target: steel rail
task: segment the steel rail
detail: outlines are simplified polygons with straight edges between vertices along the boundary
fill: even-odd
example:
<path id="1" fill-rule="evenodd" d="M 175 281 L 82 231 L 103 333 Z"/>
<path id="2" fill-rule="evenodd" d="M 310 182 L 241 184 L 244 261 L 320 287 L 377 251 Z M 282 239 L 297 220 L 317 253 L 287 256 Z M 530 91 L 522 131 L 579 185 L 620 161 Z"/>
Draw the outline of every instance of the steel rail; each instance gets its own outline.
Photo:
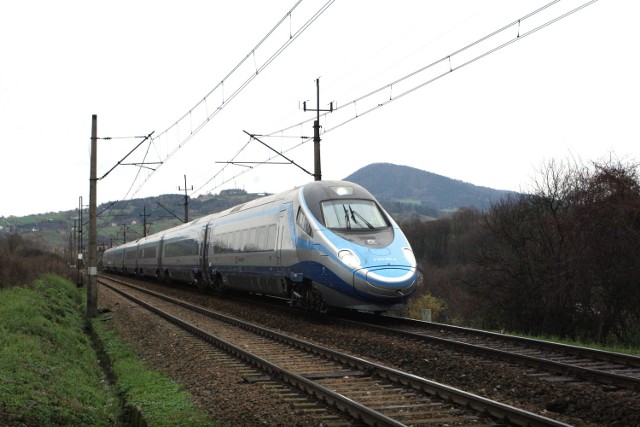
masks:
<path id="1" fill-rule="evenodd" d="M 486 345 L 478 345 L 460 341 L 454 338 L 444 338 L 422 332 L 410 331 L 395 327 L 363 322 L 343 318 L 339 320 L 353 325 L 383 332 L 387 334 L 400 335 L 407 337 L 457 348 L 463 351 L 492 356 L 500 358 L 504 360 L 519 361 L 531 367 L 541 368 L 560 375 L 574 375 L 579 378 L 622 387 L 634 390 L 640 390 L 640 377 L 628 376 L 596 369 L 588 368 L 548 359 L 490 347 Z M 437 329 L 490 338 L 507 343 L 514 343 L 520 345 L 528 346 L 533 349 L 561 352 L 572 356 L 588 358 L 593 360 L 614 363 L 633 368 L 640 367 L 640 358 L 633 356 L 576 346 L 502 334 L 492 332 L 403 318 L 395 318 L 382 316 L 387 320 L 425 329 Z"/>
<path id="2" fill-rule="evenodd" d="M 390 418 L 316 383 L 290 371 L 280 367 L 239 347 L 217 337 L 148 303 L 102 281 L 100 283 L 117 293 L 174 324 L 197 337 L 246 362 L 272 375 L 279 377 L 285 382 L 326 403 L 372 426 L 390 426 L 399 427 L 405 425 Z M 185 303 L 165 297 L 161 299 L 184 305 Z M 159 297 L 160 294 L 148 292 L 147 293 Z M 144 292 L 143 288 L 132 287 Z"/>
<path id="3" fill-rule="evenodd" d="M 561 351 L 578 356 L 584 356 L 603 361 L 622 364 L 640 368 L 640 357 L 617 352 L 613 352 L 544 340 L 482 330 L 457 326 L 434 322 L 430 322 L 406 318 L 401 318 L 386 316 L 381 316 L 381 318 L 400 322 L 410 326 L 426 327 L 433 329 L 441 329 L 468 334 L 472 334 L 483 337 L 487 336 L 506 341 L 522 344 L 529 344 L 533 346 L 552 350 Z"/>
<path id="4" fill-rule="evenodd" d="M 245 330 L 289 345 L 346 365 L 364 372 L 374 373 L 380 377 L 424 392 L 430 395 L 489 415 L 498 420 L 521 426 L 569 426 L 562 422 L 479 396 L 414 375 L 400 371 L 282 334 L 238 319 L 143 288 L 121 281 L 109 278 L 128 287 L 227 323 Z M 397 421 L 299 375 L 286 370 L 202 330 L 120 290 L 101 281 L 104 285 L 166 319 L 173 322 L 193 334 L 252 364 L 260 367 L 269 373 L 280 376 L 286 382 L 370 425 L 405 425 Z"/>

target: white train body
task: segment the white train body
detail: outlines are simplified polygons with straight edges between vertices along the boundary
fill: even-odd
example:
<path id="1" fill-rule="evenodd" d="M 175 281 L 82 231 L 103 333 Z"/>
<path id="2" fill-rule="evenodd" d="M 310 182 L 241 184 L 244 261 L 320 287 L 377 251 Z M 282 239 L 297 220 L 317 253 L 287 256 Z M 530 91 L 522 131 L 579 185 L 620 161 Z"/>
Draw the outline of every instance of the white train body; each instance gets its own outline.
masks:
<path id="1" fill-rule="evenodd" d="M 415 291 L 417 275 L 415 258 L 406 238 L 397 225 L 370 193 L 357 184 L 343 181 L 315 181 L 287 192 L 254 200 L 219 213 L 209 215 L 188 223 L 106 251 L 102 260 L 105 270 L 166 280 L 194 283 L 220 291 L 230 289 L 285 298 L 297 306 L 320 311 L 333 307 L 379 312 L 404 308 L 407 299 Z"/>

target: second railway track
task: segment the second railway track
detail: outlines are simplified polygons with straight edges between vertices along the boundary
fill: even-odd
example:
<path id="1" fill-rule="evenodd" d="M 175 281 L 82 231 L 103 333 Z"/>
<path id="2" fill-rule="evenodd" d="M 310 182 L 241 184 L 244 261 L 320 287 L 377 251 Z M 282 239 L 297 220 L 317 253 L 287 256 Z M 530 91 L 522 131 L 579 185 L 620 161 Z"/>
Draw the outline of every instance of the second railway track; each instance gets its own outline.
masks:
<path id="1" fill-rule="evenodd" d="M 519 363 L 537 370 L 533 375 L 544 376 L 540 371 L 545 371 L 552 375 L 564 376 L 568 381 L 573 378 L 591 381 L 615 387 L 619 387 L 640 391 L 640 357 L 618 353 L 527 338 L 447 325 L 401 318 L 383 317 L 369 317 L 367 321 L 342 319 L 346 322 L 396 336 L 403 336 L 427 342 L 440 344 L 466 352 L 488 356 L 511 362 Z"/>

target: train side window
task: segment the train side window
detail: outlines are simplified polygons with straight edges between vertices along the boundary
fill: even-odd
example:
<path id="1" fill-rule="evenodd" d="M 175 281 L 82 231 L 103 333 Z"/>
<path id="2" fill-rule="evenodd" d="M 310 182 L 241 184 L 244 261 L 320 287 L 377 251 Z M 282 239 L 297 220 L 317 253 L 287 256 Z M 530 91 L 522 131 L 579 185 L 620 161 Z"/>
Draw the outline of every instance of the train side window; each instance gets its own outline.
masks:
<path id="1" fill-rule="evenodd" d="M 155 258 L 156 256 L 156 248 L 155 246 L 151 246 L 144 249 L 143 250 L 143 258 L 148 259 Z"/>
<path id="2" fill-rule="evenodd" d="M 229 253 L 233 252 L 233 232 L 229 232 L 225 234 L 224 241 L 224 251 L 225 253 Z"/>
<path id="3" fill-rule="evenodd" d="M 199 244 L 197 240 L 193 239 L 186 239 L 184 240 L 179 240 L 165 243 L 164 249 L 164 253 L 166 257 L 190 256 L 199 254 Z"/>
<path id="4" fill-rule="evenodd" d="M 233 234 L 229 232 L 224 234 L 223 241 L 223 252 L 226 253 L 231 253 L 232 251 L 232 238 Z"/>
<path id="5" fill-rule="evenodd" d="M 169 242 L 165 242 L 164 249 L 164 255 L 165 257 L 169 257 L 174 256 L 173 253 L 173 247 L 171 243 Z"/>
<path id="6" fill-rule="evenodd" d="M 258 249 L 259 250 L 263 251 L 268 249 L 267 242 L 268 227 L 267 226 L 263 226 L 258 229 L 257 241 L 257 245 Z"/>
<path id="7" fill-rule="evenodd" d="M 256 251 L 257 249 L 256 241 L 257 229 L 252 227 L 249 231 L 249 235 L 246 247 L 245 248 L 246 251 Z"/>
<path id="8" fill-rule="evenodd" d="M 267 241 L 266 250 L 275 250 L 276 232 L 276 226 L 277 225 L 273 224 L 269 226 L 267 236 Z"/>
<path id="9" fill-rule="evenodd" d="M 240 250 L 241 246 L 241 231 L 234 231 L 233 234 L 233 247 L 232 245 L 233 252 L 237 252 Z"/>
<path id="10" fill-rule="evenodd" d="M 298 225 L 305 233 L 311 237 L 313 237 L 313 231 L 309 222 L 308 219 L 304 213 L 301 208 L 298 208 L 298 212 L 297 214 L 296 221 Z"/>
<path id="11" fill-rule="evenodd" d="M 221 251 L 221 236 L 219 235 L 214 235 L 210 243 L 210 249 L 209 249 L 211 254 L 219 254 Z"/>
<path id="12" fill-rule="evenodd" d="M 226 234 L 221 234 L 217 236 L 218 253 L 225 253 L 227 250 L 226 238 Z"/>
<path id="13" fill-rule="evenodd" d="M 219 242 L 220 248 L 220 253 L 227 253 L 228 251 L 228 233 L 225 233 L 220 236 L 220 244 Z"/>
<path id="14" fill-rule="evenodd" d="M 244 229 L 243 231 L 242 229 L 242 234 L 240 246 L 240 251 L 243 252 L 248 250 L 248 229 Z"/>

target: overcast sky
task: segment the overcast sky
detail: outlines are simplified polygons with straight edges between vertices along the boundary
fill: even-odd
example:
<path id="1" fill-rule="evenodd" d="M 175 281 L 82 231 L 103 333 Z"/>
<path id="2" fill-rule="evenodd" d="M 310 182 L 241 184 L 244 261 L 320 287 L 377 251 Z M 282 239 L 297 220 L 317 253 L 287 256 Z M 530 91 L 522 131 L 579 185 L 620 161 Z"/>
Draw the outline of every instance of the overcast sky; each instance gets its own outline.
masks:
<path id="1" fill-rule="evenodd" d="M 304 0 L 287 16 L 295 0 L 181 1 L 23 1 L 0 3 L 0 218 L 75 209 L 80 196 L 88 203 L 91 115 L 98 116 L 98 136 L 105 139 L 98 141 L 98 177 L 106 173 L 142 140 L 127 138 L 153 133 L 153 144 L 144 143 L 122 163 L 148 163 L 143 169 L 131 164 L 118 166 L 98 184 L 98 203 L 178 192 L 186 175 L 191 197 L 237 187 L 252 192 L 278 192 L 314 179 L 297 166 L 268 164 L 257 167 L 250 162 L 285 161 L 244 133 L 268 134 L 294 126 L 277 138 L 260 138 L 308 171 L 313 172 L 313 143 L 299 137 L 313 135 L 311 123 L 293 126 L 316 115 L 302 110 L 302 102 L 315 109 L 317 77 L 320 81 L 320 108 L 327 109 L 331 100 L 339 108 L 322 119 L 322 179 L 341 179 L 370 163 L 387 162 L 414 167 L 481 186 L 525 191 L 542 165 L 552 159 L 574 159 L 587 163 L 611 156 L 630 162 L 640 159 L 639 147 L 640 2 L 629 0 L 601 0 L 528 36 L 529 30 L 585 2 L 564 0 L 470 50 L 452 55 L 460 49 L 544 6 L 549 1 L 411 0 L 336 0 L 306 30 L 298 32 L 327 0 Z M 463 63 L 516 37 L 518 33 L 527 36 L 460 69 Z M 410 79 L 387 85 L 443 58 L 447 58 Z M 440 75 L 445 75 L 400 98 L 395 97 Z M 283 24 L 262 44 L 258 44 L 284 16 Z M 350 102 L 384 86 L 376 96 Z M 289 45 L 267 65 L 267 60 L 289 41 Z M 383 105 L 368 114 L 362 113 L 378 104 Z"/>

